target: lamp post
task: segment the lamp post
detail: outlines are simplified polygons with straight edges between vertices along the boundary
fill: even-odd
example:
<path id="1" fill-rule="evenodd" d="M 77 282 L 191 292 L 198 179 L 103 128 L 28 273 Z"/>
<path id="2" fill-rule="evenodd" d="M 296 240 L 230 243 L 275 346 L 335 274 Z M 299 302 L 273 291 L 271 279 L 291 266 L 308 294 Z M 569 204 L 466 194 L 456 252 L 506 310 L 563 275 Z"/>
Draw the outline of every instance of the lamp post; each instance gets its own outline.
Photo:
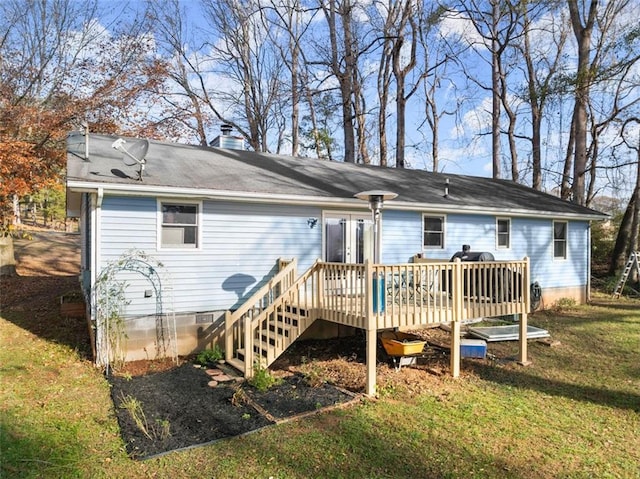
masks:
<path id="1" fill-rule="evenodd" d="M 374 229 L 373 241 L 374 245 L 374 264 L 380 264 L 380 241 L 379 228 L 380 214 L 384 204 L 384 201 L 393 199 L 397 197 L 397 194 L 389 191 L 379 190 L 371 190 L 357 193 L 353 196 L 361 200 L 367 201 L 372 212 L 372 216 Z"/>
<path id="2" fill-rule="evenodd" d="M 384 312 L 385 291 L 384 282 L 384 277 L 378 277 L 378 273 L 374 273 L 372 288 L 372 295 L 368 300 L 366 334 L 366 363 L 367 367 L 366 380 L 366 394 L 370 396 L 374 396 L 376 392 L 376 347 L 377 343 L 376 338 L 377 330 L 374 314 Z M 368 201 L 372 214 L 374 229 L 374 264 L 380 264 L 380 241 L 379 228 L 380 214 L 385 200 L 390 200 L 396 198 L 398 194 L 388 191 L 374 190 L 357 193 L 353 196 L 364 201 Z"/>

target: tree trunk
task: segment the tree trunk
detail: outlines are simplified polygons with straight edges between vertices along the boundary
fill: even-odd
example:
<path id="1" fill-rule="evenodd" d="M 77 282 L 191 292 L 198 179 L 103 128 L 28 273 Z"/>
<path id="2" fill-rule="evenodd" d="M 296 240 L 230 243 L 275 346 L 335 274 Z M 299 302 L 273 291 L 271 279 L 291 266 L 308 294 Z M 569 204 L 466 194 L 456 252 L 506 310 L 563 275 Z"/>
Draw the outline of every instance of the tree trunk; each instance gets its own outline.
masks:
<path id="1" fill-rule="evenodd" d="M 12 195 L 12 199 L 13 217 L 12 224 L 16 226 L 20 225 L 22 223 L 21 218 L 21 214 L 19 204 L 19 199 L 18 195 L 13 194 L 15 195 Z"/>
<path id="2" fill-rule="evenodd" d="M 532 104 L 532 152 L 532 187 L 538 191 L 542 190 L 542 166 L 541 143 L 541 123 L 542 117 L 538 107 Z"/>
<path id="3" fill-rule="evenodd" d="M 383 55 L 378 76 L 378 96 L 379 100 L 378 121 L 379 143 L 380 165 L 381 166 L 387 167 L 388 149 L 388 142 L 386 132 L 386 119 L 387 111 L 386 106 L 388 101 L 389 91 L 389 67 L 388 56 L 384 54 Z"/>
<path id="4" fill-rule="evenodd" d="M 587 162 L 587 141 L 588 119 L 587 110 L 590 92 L 590 86 L 592 79 L 592 74 L 590 66 L 591 38 L 597 10 L 598 0 L 591 0 L 588 16 L 583 25 L 577 0 L 568 0 L 571 22 L 578 47 L 578 65 L 576 78 L 574 114 L 574 147 L 573 170 L 572 201 L 578 204 L 585 205 L 585 178 Z"/>
<path id="5" fill-rule="evenodd" d="M 435 101 L 432 105 L 433 117 L 433 121 L 431 126 L 432 130 L 432 172 L 438 172 L 439 164 L 439 115 Z"/>
<path id="6" fill-rule="evenodd" d="M 492 27 L 492 49 L 491 53 L 492 57 L 492 150 L 493 178 L 497 179 L 501 177 L 500 152 L 501 154 L 500 141 L 500 116 L 501 112 L 500 85 L 499 58 L 499 45 L 497 37 L 499 15 L 499 4 L 498 0 L 492 0 L 492 19 L 493 23 Z"/>
<path id="7" fill-rule="evenodd" d="M 396 168 L 405 168 L 405 152 L 406 110 L 406 104 L 404 88 L 404 82 L 397 84 L 396 104 L 397 112 L 396 146 Z"/>
<path id="8" fill-rule="evenodd" d="M 635 233 L 633 230 L 634 214 L 637 219 L 638 199 L 638 189 L 636 188 L 629 201 L 619 228 L 611 258 L 611 262 L 609 268 L 609 275 L 615 275 L 620 268 L 625 264 L 631 250 L 631 238 L 635 236 L 637 240 L 637 222 Z"/>
<path id="9" fill-rule="evenodd" d="M 513 182 L 518 183 L 519 181 L 519 174 L 518 155 L 515 136 L 516 120 L 517 120 L 516 115 L 509 103 L 509 98 L 507 94 L 507 82 L 506 75 L 503 70 L 500 57 L 498 57 L 498 69 L 500 81 L 500 97 L 502 105 L 508 117 L 508 128 L 507 132 L 509 148 L 511 160 L 511 178 Z"/>
<path id="10" fill-rule="evenodd" d="M 322 6 L 328 26 L 328 30 L 331 49 L 329 67 L 339 83 L 341 98 L 341 106 L 344 147 L 344 162 L 355 163 L 355 140 L 354 127 L 352 71 L 355 67 L 357 59 L 355 54 L 352 50 L 351 21 L 351 5 L 349 1 L 344 2 L 339 11 L 335 0 L 329 0 L 327 4 Z M 339 56 L 337 14 L 341 18 L 343 29 L 343 44 L 345 48 L 343 58 Z"/>
<path id="11" fill-rule="evenodd" d="M 542 169 L 541 146 L 541 123 L 542 117 L 540 103 L 541 103 L 536 82 L 536 69 L 533 62 L 530 39 L 531 31 L 531 23 L 527 12 L 525 8 L 524 17 L 524 25 L 523 44 L 524 48 L 523 55 L 526 66 L 528 93 L 528 102 L 530 106 L 532 127 L 532 188 L 539 191 L 542 189 Z"/>
<path id="12" fill-rule="evenodd" d="M 299 154 L 299 130 L 300 126 L 299 117 L 300 101 L 298 65 L 300 52 L 298 43 L 292 39 L 290 45 L 292 57 L 291 68 L 291 100 L 292 104 L 291 119 L 291 142 L 292 156 L 297 157 Z"/>
<path id="13" fill-rule="evenodd" d="M 575 127 L 576 119 L 574 111 L 570 128 L 569 136 L 562 176 L 560 196 L 562 200 L 569 200 L 571 196 L 571 173 L 573 162 L 573 152 L 575 141 Z"/>
<path id="14" fill-rule="evenodd" d="M 15 276 L 16 274 L 14 249 L 13 246 L 13 238 L 9 236 L 0 237 L 0 277 Z"/>
<path id="15" fill-rule="evenodd" d="M 637 162 L 635 186 L 621 222 L 611 259 L 609 270 L 609 274 L 612 275 L 624 265 L 632 251 L 638 251 L 640 247 L 640 145 L 640 137 L 636 151 Z"/>
<path id="16" fill-rule="evenodd" d="M 359 76 L 359 71 L 355 67 L 353 71 L 354 79 L 352 82 L 353 87 L 354 107 L 355 122 L 356 126 L 358 151 L 358 159 L 361 164 L 370 164 L 371 160 L 368 152 L 367 139 L 367 131 L 365 107 L 366 103 L 362 89 L 362 82 Z"/>

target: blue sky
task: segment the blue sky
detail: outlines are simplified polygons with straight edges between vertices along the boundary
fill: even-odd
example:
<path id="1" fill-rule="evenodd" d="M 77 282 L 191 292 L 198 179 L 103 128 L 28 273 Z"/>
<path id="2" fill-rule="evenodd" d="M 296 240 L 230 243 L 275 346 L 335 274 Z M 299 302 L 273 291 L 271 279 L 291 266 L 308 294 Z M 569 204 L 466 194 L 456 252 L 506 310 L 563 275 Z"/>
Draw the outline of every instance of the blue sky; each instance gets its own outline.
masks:
<path id="1" fill-rule="evenodd" d="M 462 74 L 453 73 L 443 80 L 438 91 L 440 108 L 455 111 L 455 115 L 443 116 L 440 128 L 440 171 L 483 176 L 491 176 L 491 140 L 490 133 L 491 106 L 490 93 L 479 88 L 467 89 L 468 83 Z M 543 158 L 546 167 L 545 186 L 550 189 L 559 183 L 558 166 L 564 159 L 572 108 L 572 99 L 568 96 L 548 111 L 544 121 Z M 490 69 L 487 63 L 487 51 L 469 23 L 458 19 L 444 21 L 440 34 L 450 42 L 454 38 L 460 42 L 474 45 L 461 59 L 470 72 L 484 85 L 489 85 Z M 431 169 L 430 144 L 425 141 L 425 132 L 429 132 L 424 122 L 422 112 L 424 105 L 417 93 L 408 104 L 406 144 L 407 163 L 413 168 Z M 198 0 L 182 0 L 181 4 L 189 14 L 189 21 L 200 26 L 206 26 L 200 12 Z M 513 95 L 510 99 L 515 109 L 521 114 L 519 132 L 528 134 L 526 106 Z M 530 144 L 525 140 L 520 140 L 518 151 L 521 162 L 526 163 L 530 152 Z M 541 33 L 534 40 L 537 48 L 542 52 L 546 49 L 553 48 L 553 44 Z M 574 46 L 570 35 L 566 52 L 567 64 L 571 68 Z M 509 155 L 506 138 L 503 134 L 502 158 L 504 163 L 508 163 Z M 209 83 L 218 87 L 227 83 L 223 77 L 212 76 Z M 377 103 L 375 96 L 375 82 L 369 85 L 370 105 Z M 145 2 L 132 1 L 120 3 L 133 9 L 142 7 Z M 394 118 L 392 114 L 389 120 L 390 129 L 387 133 L 390 138 L 394 137 Z M 603 145 L 612 145 L 615 139 L 605 135 Z M 510 178 L 510 172 L 503 165 L 502 178 Z M 539 20 L 550 24 L 558 20 L 550 17 Z M 516 74 L 511 77 L 512 82 L 522 81 Z M 530 182 L 530 174 L 524 178 L 525 183 Z M 374 138 L 371 143 L 375 149 L 376 142 Z M 108 6 L 111 2 L 102 1 Z"/>

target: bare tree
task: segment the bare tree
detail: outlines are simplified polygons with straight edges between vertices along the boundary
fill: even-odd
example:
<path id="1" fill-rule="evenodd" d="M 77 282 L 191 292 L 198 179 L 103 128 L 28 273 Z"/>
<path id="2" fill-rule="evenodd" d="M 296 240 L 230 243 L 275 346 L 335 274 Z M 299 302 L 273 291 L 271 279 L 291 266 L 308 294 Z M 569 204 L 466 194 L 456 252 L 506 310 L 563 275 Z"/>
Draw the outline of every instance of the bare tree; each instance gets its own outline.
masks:
<path id="1" fill-rule="evenodd" d="M 578 49 L 578 58 L 574 102 L 574 110 L 572 122 L 573 150 L 573 167 L 572 200 L 579 204 L 585 204 L 585 176 L 587 164 L 587 111 L 590 86 L 593 80 L 593 72 L 591 68 L 591 49 L 592 35 L 596 20 L 596 16 L 598 9 L 598 0 L 590 0 L 587 11 L 581 11 L 578 0 L 568 0 L 568 4 L 572 26 Z"/>
<path id="2" fill-rule="evenodd" d="M 378 104 L 378 127 L 380 166 L 388 166 L 388 149 L 387 126 L 388 108 L 391 85 L 391 79 L 393 36 L 392 31 L 394 30 L 395 16 L 393 14 L 398 4 L 390 0 L 385 4 L 381 4 L 379 8 L 383 17 L 382 25 L 378 27 L 382 33 L 383 39 L 382 47 L 378 67 L 377 82 Z"/>
<path id="3" fill-rule="evenodd" d="M 420 20 L 419 41 L 422 47 L 422 71 L 427 72 L 422 84 L 423 88 L 424 112 L 424 123 L 420 125 L 419 129 L 426 123 L 429 129 L 429 138 L 428 142 L 431 146 L 431 167 L 434 172 L 439 171 L 440 122 L 443 117 L 454 115 L 459 108 L 462 101 L 461 97 L 456 98 L 456 105 L 452 108 L 442 108 L 438 93 L 443 89 L 442 84 L 446 81 L 448 86 L 455 87 L 455 83 L 446 77 L 449 65 L 456 63 L 456 59 L 464 50 L 459 42 L 450 42 L 446 37 L 446 32 L 441 31 L 440 24 L 447 13 L 447 9 L 443 4 L 432 5 L 428 8 L 423 8 Z"/>
<path id="4" fill-rule="evenodd" d="M 344 147 L 344 162 L 370 163 L 367 143 L 369 133 L 366 118 L 368 113 L 364 83 L 367 72 L 359 66 L 364 54 L 374 45 L 378 45 L 378 40 L 363 45 L 361 41 L 365 35 L 361 32 L 362 26 L 356 18 L 357 14 L 367 15 L 357 0 L 318 0 L 325 18 L 328 35 L 328 45 L 317 43 L 316 48 L 318 59 L 312 63 L 326 67 L 337 82 L 341 100 L 341 118 Z"/>
<path id="5" fill-rule="evenodd" d="M 262 16 L 264 11 L 258 1 L 237 2 L 233 0 L 203 0 L 204 17 L 210 30 L 202 32 L 208 39 L 203 48 L 209 49 L 204 66 L 196 72 L 201 97 L 217 118 L 236 127 L 255 151 L 269 151 L 270 135 L 275 128 L 278 137 L 278 129 L 282 128 L 276 103 L 286 100 L 282 75 L 284 66 L 281 58 L 268 36 Z M 210 87 L 215 78 L 220 79 L 215 88 Z"/>
<path id="6" fill-rule="evenodd" d="M 493 178 L 501 178 L 501 129 L 500 122 L 502 98 L 506 97 L 507 92 L 504 88 L 506 83 L 503 78 L 506 74 L 501 65 L 504 53 L 514 40 L 517 35 L 520 10 L 507 0 L 489 0 L 485 2 L 481 0 L 462 0 L 459 6 L 465 17 L 470 20 L 482 40 L 480 47 L 487 50 L 490 56 L 491 74 L 491 83 L 489 88 L 477 79 L 471 79 L 485 89 L 491 91 L 492 99 L 492 123 L 491 127 Z"/>
<path id="7" fill-rule="evenodd" d="M 309 99 L 313 96 L 311 92 L 311 87 L 308 82 L 309 76 L 306 64 L 303 41 L 304 36 L 311 27 L 316 9 L 310 9 L 305 7 L 300 0 L 270 0 L 268 7 L 270 14 L 262 16 L 267 25 L 270 40 L 278 50 L 284 65 L 290 72 L 290 117 L 291 155 L 298 156 L 300 148 L 300 112 L 303 95 Z M 313 110 L 313 103 L 308 105 Z"/>
<path id="8" fill-rule="evenodd" d="M 404 169 L 405 165 L 406 106 L 407 101 L 419 87 L 424 75 L 419 75 L 413 86 L 406 93 L 406 79 L 410 72 L 417 66 L 417 56 L 420 12 L 421 4 L 412 0 L 401 1 L 390 1 L 385 5 L 380 5 L 380 10 L 385 12 L 384 21 L 380 33 L 383 39 L 383 46 L 378 69 L 378 87 L 379 109 L 378 117 L 380 136 L 379 142 L 380 146 L 381 164 L 387 165 L 388 146 L 386 131 L 387 106 L 389 100 L 391 86 L 395 86 L 395 100 L 396 110 L 395 167 Z"/>
<path id="9" fill-rule="evenodd" d="M 378 79 L 378 113 L 380 161 L 383 166 L 387 165 L 389 145 L 387 130 L 388 107 L 391 101 L 390 97 L 395 96 L 395 167 L 406 168 L 406 135 L 407 105 L 413 95 L 422 90 L 425 98 L 425 122 L 430 127 L 432 151 L 437 165 L 438 131 L 438 123 L 441 116 L 450 112 L 438 112 L 435 95 L 441 77 L 439 70 L 449 59 L 444 39 L 438 32 L 437 26 L 447 9 L 438 4 L 427 4 L 421 1 L 404 0 L 380 3 L 377 10 L 381 12 L 382 22 L 377 28 L 382 39 L 382 49 L 379 56 Z M 427 81 L 430 76 L 432 81 Z"/>
<path id="10" fill-rule="evenodd" d="M 167 57 L 166 78 L 170 84 L 163 83 L 157 93 L 165 103 L 168 113 L 158 123 L 166 127 L 168 123 L 179 123 L 183 128 L 187 136 L 195 136 L 196 141 L 202 145 L 207 145 L 209 141 L 208 131 L 212 120 L 205 110 L 205 105 L 202 99 L 202 95 L 198 90 L 198 84 L 192 81 L 193 75 L 201 73 L 200 55 L 191 51 L 189 45 L 199 40 L 190 35 L 190 26 L 186 20 L 188 14 L 185 10 L 184 5 L 178 0 L 170 0 L 164 3 L 149 2 L 149 15 L 159 46 L 159 52 Z"/>
<path id="11" fill-rule="evenodd" d="M 574 104 L 571 129 L 571 140 L 568 147 L 563 179 L 563 196 L 567 198 L 569 191 L 568 186 L 571 182 L 571 200 L 579 204 L 586 204 L 589 200 L 587 180 L 589 172 L 594 172 L 597 167 L 599 149 L 597 144 L 590 144 L 598 139 L 593 136 L 594 130 L 589 126 L 600 122 L 590 118 L 590 105 L 593 89 L 600 84 L 607 84 L 616 79 L 627 66 L 638 61 L 638 50 L 633 47 L 637 33 L 637 22 L 632 17 L 637 11 L 637 4 L 629 0 L 614 0 L 601 4 L 596 0 L 582 3 L 575 0 L 568 0 L 569 13 L 577 48 L 577 65 L 575 75 L 572 79 Z M 573 177 L 569 177 L 572 171 Z"/>
<path id="12" fill-rule="evenodd" d="M 622 143 L 628 148 L 635 153 L 636 172 L 635 185 L 628 203 L 619 228 L 611 258 L 609 269 L 609 274 L 614 274 L 624 263 L 632 251 L 638 251 L 640 247 L 639 237 L 640 233 L 640 118 L 633 117 L 626 120 L 623 124 L 621 130 Z"/>
<path id="13" fill-rule="evenodd" d="M 406 78 L 417 65 L 417 50 L 419 25 L 417 19 L 420 15 L 420 4 L 416 4 L 411 0 L 395 2 L 398 12 L 396 27 L 397 33 L 391 50 L 392 60 L 392 69 L 396 87 L 396 113 L 397 117 L 396 138 L 396 158 L 395 164 L 396 168 L 405 168 L 405 162 L 406 107 L 408 99 L 415 93 L 427 72 L 421 73 L 407 92 Z M 411 44 L 407 52 L 403 51 L 407 40 Z"/>
<path id="14" fill-rule="evenodd" d="M 553 5 L 533 4 L 533 8 L 524 8 L 522 17 L 523 27 L 522 41 L 518 47 L 521 51 L 524 67 L 523 71 L 526 79 L 526 93 L 523 97 L 524 101 L 528 103 L 530 109 L 531 125 L 532 187 L 537 190 L 541 190 L 543 186 L 542 161 L 542 120 L 549 98 L 553 95 L 552 84 L 556 77 L 561 64 L 568 33 L 563 18 L 562 10 Z M 544 25 L 534 27 L 534 22 L 540 22 L 541 18 L 546 16 L 547 20 Z M 532 45 L 532 37 L 539 39 L 536 45 Z M 541 42 L 541 38 L 549 39 Z M 544 45 L 549 45 L 545 50 Z M 559 21 L 554 20 L 559 17 Z"/>

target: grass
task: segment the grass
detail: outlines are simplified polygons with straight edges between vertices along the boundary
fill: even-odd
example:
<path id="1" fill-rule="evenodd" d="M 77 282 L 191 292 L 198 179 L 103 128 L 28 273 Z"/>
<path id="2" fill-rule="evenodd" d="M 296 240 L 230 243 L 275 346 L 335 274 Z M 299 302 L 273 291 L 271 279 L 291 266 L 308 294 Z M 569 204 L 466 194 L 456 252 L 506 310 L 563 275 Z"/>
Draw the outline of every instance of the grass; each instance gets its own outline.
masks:
<path id="1" fill-rule="evenodd" d="M 22 327 L 17 313 L 0 318 L 0 477 L 24 478 L 118 478 L 141 477 L 177 478 L 206 477 L 239 478 L 410 478 L 504 478 L 640 478 L 640 302 L 619 302 L 603 305 L 579 306 L 563 313 L 535 314 L 529 322 L 549 330 L 562 345 L 553 348 L 531 341 L 529 351 L 533 365 L 525 368 L 503 361 L 464 361 L 462 378 L 439 377 L 418 393 L 409 393 L 401 384 L 382 385 L 382 398 L 353 407 L 271 427 L 257 433 L 140 462 L 129 459 L 120 440 L 108 383 L 80 353 L 48 336 L 35 335 Z M 505 355 L 516 354 L 517 344 L 497 345 Z"/>

